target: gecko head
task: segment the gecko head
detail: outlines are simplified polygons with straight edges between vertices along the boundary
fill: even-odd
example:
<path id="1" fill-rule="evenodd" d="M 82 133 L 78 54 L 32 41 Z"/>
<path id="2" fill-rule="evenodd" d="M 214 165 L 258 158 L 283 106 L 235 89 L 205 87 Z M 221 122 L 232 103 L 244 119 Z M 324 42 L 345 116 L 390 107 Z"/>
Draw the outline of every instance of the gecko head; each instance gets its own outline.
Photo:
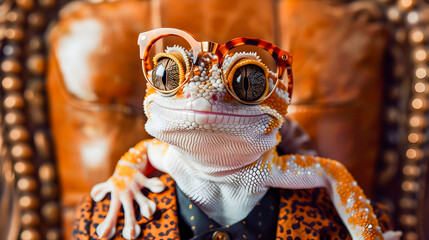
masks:
<path id="1" fill-rule="evenodd" d="M 147 76 L 151 82 L 147 86 L 147 92 L 144 103 L 144 109 L 148 119 L 146 126 L 147 132 L 156 138 L 190 154 L 201 156 L 201 159 L 206 159 L 204 164 L 229 166 L 245 165 L 273 147 L 277 144 L 277 131 L 283 123 L 290 99 L 288 92 L 287 85 L 280 80 L 273 91 L 277 81 L 276 74 L 269 70 L 256 53 L 239 52 L 226 56 L 221 67 L 219 66 L 217 56 L 211 53 L 202 53 L 198 59 L 193 59 L 192 52 L 178 46 L 169 47 L 162 53 L 155 56 L 153 69 Z M 168 94 L 162 93 L 176 87 L 177 91 Z M 183 84 L 185 78 L 190 79 Z M 187 70 L 189 75 L 185 76 Z M 224 159 L 235 159 L 229 161 Z"/>

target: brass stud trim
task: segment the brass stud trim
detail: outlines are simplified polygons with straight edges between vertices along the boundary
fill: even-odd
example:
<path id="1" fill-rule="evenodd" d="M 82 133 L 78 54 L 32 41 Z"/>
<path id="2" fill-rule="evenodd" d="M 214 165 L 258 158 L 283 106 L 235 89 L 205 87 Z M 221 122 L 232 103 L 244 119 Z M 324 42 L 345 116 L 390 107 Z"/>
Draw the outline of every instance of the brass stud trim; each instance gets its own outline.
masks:
<path id="1" fill-rule="evenodd" d="M 22 113 L 18 111 L 9 111 L 5 116 L 5 123 L 9 125 L 16 125 L 23 124 L 25 121 L 25 119 Z"/>
<path id="2" fill-rule="evenodd" d="M 37 190 L 38 186 L 37 181 L 32 177 L 21 177 L 23 178 L 19 178 L 17 182 L 17 186 L 19 190 L 25 192 L 23 191 L 28 191 L 33 192 Z"/>
<path id="3" fill-rule="evenodd" d="M 29 227 L 33 226 L 33 227 L 37 226 L 40 222 L 40 218 L 37 213 L 36 211 L 31 210 L 29 211 L 24 211 L 21 216 L 21 220 L 20 218 L 21 224 L 25 227 Z"/>
<path id="4" fill-rule="evenodd" d="M 29 158 L 32 156 L 33 152 L 30 146 L 26 143 L 20 143 L 13 145 L 11 149 L 11 154 L 14 158 L 18 159 L 23 158 Z"/>
<path id="5" fill-rule="evenodd" d="M 33 164 L 27 161 L 17 161 L 14 165 L 14 170 L 17 174 L 24 175 L 29 175 L 34 173 L 34 168 Z"/>
<path id="6" fill-rule="evenodd" d="M 21 208 L 26 209 L 37 209 L 37 208 L 39 205 L 39 201 L 36 196 L 28 194 L 21 196 L 18 201 Z"/>
<path id="7" fill-rule="evenodd" d="M 41 238 L 41 236 L 38 230 L 34 228 L 26 228 L 28 229 L 23 229 L 23 230 L 20 235 L 20 240 L 40 240 Z"/>
<path id="8" fill-rule="evenodd" d="M 3 102 L 4 106 L 8 109 L 15 109 L 22 108 L 24 105 L 24 100 L 21 94 L 17 93 L 13 93 L 6 96 Z"/>
<path id="9" fill-rule="evenodd" d="M 16 76 L 10 75 L 3 78 L 2 82 L 2 86 L 5 90 L 10 91 L 18 91 L 22 89 L 22 85 L 21 80 Z"/>
<path id="10" fill-rule="evenodd" d="M 14 142 L 19 141 L 25 141 L 29 139 L 29 134 L 27 130 L 24 127 L 20 126 L 15 126 L 17 127 L 13 127 L 9 132 L 8 136 L 10 140 Z"/>
<path id="11" fill-rule="evenodd" d="M 41 181 L 45 182 L 49 182 L 55 179 L 55 171 L 54 166 L 50 163 L 45 163 L 39 167 L 39 177 Z"/>
<path id="12" fill-rule="evenodd" d="M 9 58 L 4 60 L 3 61 L 1 64 L 1 70 L 6 73 L 17 73 L 21 71 L 22 70 L 22 66 L 21 65 L 17 59 L 13 59 Z"/>

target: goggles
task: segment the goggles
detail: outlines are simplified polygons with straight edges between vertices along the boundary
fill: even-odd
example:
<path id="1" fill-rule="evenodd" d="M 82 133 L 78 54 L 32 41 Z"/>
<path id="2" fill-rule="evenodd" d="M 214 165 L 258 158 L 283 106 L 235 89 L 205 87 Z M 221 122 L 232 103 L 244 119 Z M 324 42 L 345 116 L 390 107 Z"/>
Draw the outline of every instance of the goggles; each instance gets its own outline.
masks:
<path id="1" fill-rule="evenodd" d="M 144 75 L 148 83 L 159 92 L 166 95 L 173 95 L 187 83 L 189 82 L 192 75 L 193 69 L 204 54 L 209 53 L 217 55 L 218 66 L 221 70 L 221 74 L 222 82 L 229 94 L 238 101 L 244 104 L 258 104 L 262 102 L 272 95 L 285 74 L 287 75 L 287 87 L 290 98 L 292 94 L 293 79 L 291 66 L 292 62 L 292 55 L 285 51 L 266 41 L 254 38 L 244 37 L 234 39 L 222 45 L 212 42 L 199 42 L 190 34 L 182 30 L 171 28 L 161 28 L 140 33 L 138 43 L 140 50 L 140 56 Z M 273 69 L 277 76 L 275 76 L 272 83 L 269 82 L 269 73 L 268 69 L 264 63 L 256 60 L 240 59 L 232 63 L 233 65 L 223 69 L 223 64 L 226 58 L 235 52 L 231 50 L 241 46 L 252 46 L 265 51 L 271 56 L 275 63 L 277 69 Z M 186 41 L 190 48 L 192 55 L 192 60 L 186 60 L 182 53 L 175 52 L 167 53 L 160 52 L 155 55 L 153 65 L 151 64 L 149 54 L 154 47 L 155 43 L 169 36 L 176 36 Z M 247 93 L 249 88 L 249 77 L 253 73 L 257 73 L 259 78 L 252 82 L 254 90 L 250 97 Z M 168 82 L 164 72 L 169 69 L 175 73 L 169 76 L 170 82 Z M 240 91 L 238 85 L 245 88 L 246 92 Z M 152 71 L 151 77 L 149 77 L 149 71 Z"/>

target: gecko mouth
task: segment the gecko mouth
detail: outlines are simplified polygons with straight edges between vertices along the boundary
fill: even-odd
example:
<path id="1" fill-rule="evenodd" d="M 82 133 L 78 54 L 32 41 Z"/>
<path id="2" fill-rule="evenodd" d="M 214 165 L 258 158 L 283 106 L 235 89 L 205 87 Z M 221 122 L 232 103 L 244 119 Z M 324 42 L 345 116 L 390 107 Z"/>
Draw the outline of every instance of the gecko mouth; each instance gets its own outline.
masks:
<path id="1" fill-rule="evenodd" d="M 219 107 L 214 108 L 210 111 L 205 111 L 190 109 L 178 109 L 176 108 L 163 106 L 155 102 L 151 102 L 154 108 L 158 109 L 159 113 L 163 118 L 168 118 L 169 120 L 173 120 L 179 121 L 191 126 L 196 127 L 201 126 L 205 128 L 205 129 L 209 129 L 221 126 L 230 126 L 236 128 L 244 128 L 246 125 L 259 123 L 259 122 L 263 121 L 264 123 L 272 119 L 270 115 L 259 110 L 230 110 L 225 108 Z"/>

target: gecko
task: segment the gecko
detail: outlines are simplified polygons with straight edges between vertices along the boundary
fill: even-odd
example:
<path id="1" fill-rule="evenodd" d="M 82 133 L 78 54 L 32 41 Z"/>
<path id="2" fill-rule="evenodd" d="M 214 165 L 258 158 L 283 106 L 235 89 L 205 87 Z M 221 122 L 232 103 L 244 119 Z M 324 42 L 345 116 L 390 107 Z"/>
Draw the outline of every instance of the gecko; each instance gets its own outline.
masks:
<path id="1" fill-rule="evenodd" d="M 141 228 L 137 223 L 132 201 L 138 204 L 142 216 L 148 218 L 156 212 L 156 205 L 142 193 L 141 189 L 146 188 L 155 193 L 163 192 L 164 184 L 157 178 L 149 178 L 142 173 L 150 165 L 172 177 L 182 192 L 206 214 L 223 226 L 233 224 L 245 218 L 270 188 L 293 189 L 326 188 L 339 215 L 353 239 L 399 239 L 401 233 L 392 231 L 382 232 L 369 201 L 344 165 L 331 159 L 294 154 L 280 155 L 275 148 L 281 140 L 278 130 L 284 122 L 291 96 L 291 55 L 276 56 L 277 64 L 286 68 L 289 81 L 284 81 L 281 74 L 269 69 L 256 52 L 229 52 L 221 49 L 229 44 L 262 46 L 265 50 L 278 48 L 264 41 L 247 38 L 232 41 L 224 45 L 208 42 L 196 42 L 193 36 L 180 30 L 165 28 L 142 33 L 139 37 L 143 70 L 148 84 L 143 106 L 147 117 L 146 130 L 154 139 L 144 140 L 133 147 L 121 157 L 112 176 L 108 180 L 93 187 L 91 197 L 97 202 L 103 200 L 107 193 L 112 194 L 109 210 L 104 220 L 97 228 L 97 236 L 110 238 L 114 235 L 119 211 L 123 207 L 125 220 L 122 235 L 127 239 L 134 239 L 140 234 Z M 193 49 L 187 49 L 181 46 L 171 46 L 154 56 L 150 68 L 147 60 L 148 45 L 168 34 L 185 36 Z M 274 56 L 286 51 L 275 50 L 270 52 Z M 278 63 L 283 59 L 286 64 Z"/>

